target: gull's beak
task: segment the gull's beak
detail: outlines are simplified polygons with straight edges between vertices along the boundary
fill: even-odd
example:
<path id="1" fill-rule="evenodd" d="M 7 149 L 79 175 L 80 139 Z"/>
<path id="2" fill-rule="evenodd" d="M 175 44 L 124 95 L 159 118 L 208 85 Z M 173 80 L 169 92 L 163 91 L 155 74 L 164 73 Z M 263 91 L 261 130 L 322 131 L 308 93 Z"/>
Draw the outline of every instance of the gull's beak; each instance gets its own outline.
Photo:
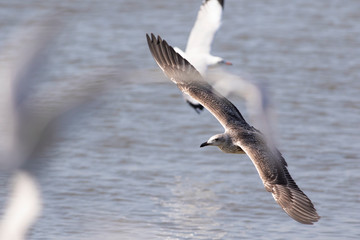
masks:
<path id="1" fill-rule="evenodd" d="M 234 65 L 232 63 L 224 60 L 223 60 L 218 63 L 228 65 Z"/>
<path id="2" fill-rule="evenodd" d="M 200 147 L 204 147 L 210 145 L 208 142 L 205 142 L 201 144 Z"/>

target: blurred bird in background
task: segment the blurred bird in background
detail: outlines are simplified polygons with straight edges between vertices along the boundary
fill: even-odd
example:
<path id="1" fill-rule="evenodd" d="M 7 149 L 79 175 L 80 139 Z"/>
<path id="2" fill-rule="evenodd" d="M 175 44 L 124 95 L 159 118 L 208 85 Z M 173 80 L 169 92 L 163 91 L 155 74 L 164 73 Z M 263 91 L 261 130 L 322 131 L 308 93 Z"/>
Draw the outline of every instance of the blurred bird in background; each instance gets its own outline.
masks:
<path id="1" fill-rule="evenodd" d="M 43 81 L 44 75 L 55 44 L 55 39 L 61 34 L 64 24 L 54 15 L 46 17 L 35 26 L 27 27 L 23 24 L 18 27 L 16 33 L 12 34 L 1 48 L 0 95 L 0 173 L 12 176 L 9 197 L 0 222 L 0 239 L 15 240 L 25 239 L 29 230 L 41 213 L 42 205 L 40 189 L 35 177 L 44 172 L 44 167 L 50 159 L 44 160 L 38 156 L 50 145 L 53 138 L 66 125 L 61 123 L 62 118 L 76 108 L 77 110 L 91 99 L 100 89 L 100 85 L 88 87 L 83 85 L 83 92 L 71 97 L 65 97 L 55 93 L 51 102 L 42 102 L 41 94 L 35 93 Z M 23 46 L 16 49 L 12 46 Z M 54 88 L 54 92 L 62 90 Z"/>
<path id="2" fill-rule="evenodd" d="M 231 63 L 226 61 L 222 58 L 217 56 L 214 56 L 210 53 L 211 49 L 211 45 L 215 35 L 221 25 L 222 14 L 224 9 L 224 0 L 205 0 L 202 4 L 198 13 L 197 18 L 192 29 L 190 33 L 185 52 L 177 47 L 174 48 L 181 56 L 189 60 L 198 70 L 202 76 L 205 76 L 208 66 L 212 66 L 221 64 L 232 65 Z M 203 106 L 198 102 L 189 96 L 183 93 L 183 95 L 186 101 L 198 114 L 203 110 Z"/>
<path id="3" fill-rule="evenodd" d="M 218 56 L 214 56 L 210 53 L 211 49 L 211 45 L 216 33 L 220 29 L 225 0 L 205 0 L 202 4 L 198 13 L 197 18 L 190 33 L 185 52 L 175 46 L 174 50 L 190 62 L 209 83 L 216 89 L 225 96 L 233 95 L 241 98 L 245 100 L 247 108 L 250 118 L 250 122 L 262 131 L 270 142 L 275 141 L 276 137 L 274 128 L 275 120 L 275 112 L 265 83 L 261 82 L 258 83 L 248 80 L 248 77 L 240 77 L 224 70 L 218 68 L 208 72 L 208 66 L 215 66 L 220 64 L 231 65 L 233 64 Z M 197 101 L 186 94 L 183 95 L 186 101 L 198 114 L 203 110 L 203 106 Z"/>

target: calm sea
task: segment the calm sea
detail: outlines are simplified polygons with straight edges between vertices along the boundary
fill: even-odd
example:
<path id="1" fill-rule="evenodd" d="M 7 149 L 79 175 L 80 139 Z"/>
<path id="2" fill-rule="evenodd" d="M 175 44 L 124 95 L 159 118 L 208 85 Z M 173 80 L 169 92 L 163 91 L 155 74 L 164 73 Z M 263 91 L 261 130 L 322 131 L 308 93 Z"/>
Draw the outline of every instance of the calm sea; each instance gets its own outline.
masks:
<path id="1" fill-rule="evenodd" d="M 224 130 L 209 112 L 197 114 L 185 104 L 179 90 L 162 73 L 149 53 L 145 37 L 146 32 L 159 34 L 171 44 L 184 49 L 201 1 L 134 0 L 80 1 L 8 1 L 0 0 L 0 43 L 4 42 L 11 33 L 20 27 L 35 25 L 55 10 L 66 23 L 56 42 L 47 70 L 46 93 L 39 98 L 46 104 L 55 94 L 75 94 L 82 90 L 77 84 L 97 77 L 97 81 L 112 82 L 111 90 L 100 94 L 95 102 L 77 115 L 75 120 L 58 134 L 55 141 L 40 157 L 45 163 L 37 180 L 40 184 L 44 204 L 42 214 L 31 230 L 28 239 L 75 239 L 338 239 L 360 239 L 360 10 L 360 0 L 338 0 L 318 1 L 302 0 L 250 1 L 240 0 L 226 1 L 222 27 L 214 39 L 212 52 L 234 64 L 222 69 L 237 74 L 246 73 L 266 83 L 277 113 L 278 147 L 288 163 L 290 172 L 297 183 L 313 202 L 321 218 L 314 226 L 301 225 L 288 217 L 264 188 L 255 168 L 247 156 L 226 154 L 215 148 L 200 149 L 199 145 L 213 135 Z M 0 185 L 0 208 L 4 207 L 9 188 L 7 178 L 3 176 Z M 242 99 L 231 98 L 243 114 L 247 117 L 247 112 Z"/>

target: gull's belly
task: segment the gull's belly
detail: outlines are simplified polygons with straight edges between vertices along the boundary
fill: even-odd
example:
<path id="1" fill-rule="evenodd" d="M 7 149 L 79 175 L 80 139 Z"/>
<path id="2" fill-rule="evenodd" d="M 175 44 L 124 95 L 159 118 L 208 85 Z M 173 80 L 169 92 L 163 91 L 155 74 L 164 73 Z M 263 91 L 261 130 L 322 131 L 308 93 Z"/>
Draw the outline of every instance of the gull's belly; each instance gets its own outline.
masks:
<path id="1" fill-rule="evenodd" d="M 226 153 L 241 154 L 245 154 L 245 153 L 241 147 L 234 145 L 229 145 L 231 146 L 227 145 L 229 146 L 219 146 L 219 147 L 222 151 Z"/>

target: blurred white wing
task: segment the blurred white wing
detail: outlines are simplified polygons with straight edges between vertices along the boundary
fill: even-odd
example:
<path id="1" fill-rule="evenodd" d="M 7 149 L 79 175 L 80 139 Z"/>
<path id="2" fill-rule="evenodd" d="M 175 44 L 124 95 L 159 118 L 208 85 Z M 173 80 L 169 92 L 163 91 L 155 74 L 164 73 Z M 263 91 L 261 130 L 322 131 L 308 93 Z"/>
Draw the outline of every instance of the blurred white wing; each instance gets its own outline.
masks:
<path id="1" fill-rule="evenodd" d="M 41 212 L 41 205 L 40 191 L 33 176 L 45 164 L 34 164 L 37 160 L 37 155 L 49 142 L 53 134 L 58 132 L 58 125 L 53 124 L 58 118 L 71 109 L 78 107 L 93 93 L 96 87 L 83 89 L 85 93 L 78 93 L 75 97 L 59 98 L 53 95 L 45 101 L 32 92 L 39 84 L 50 56 L 49 50 L 53 47 L 55 37 L 61 30 L 62 22 L 56 20 L 53 15 L 35 26 L 29 27 L 22 25 L 17 27 L 18 31 L 10 37 L 2 47 L 0 55 L 0 105 L 0 171 L 14 173 L 13 185 L 10 186 L 11 194 L 0 222 L 0 239 L 22 240 L 26 238 L 26 233 Z M 42 107 L 35 103 L 34 96 L 44 103 Z M 52 105 L 49 101 L 53 100 L 57 104 Z M 62 91 L 58 89 L 54 91 Z"/>
<path id="2" fill-rule="evenodd" d="M 215 34 L 219 28 L 221 24 L 222 15 L 224 2 L 216 0 L 205 0 L 202 4 L 198 13 L 196 21 L 190 33 L 187 45 L 185 52 L 191 58 L 198 56 L 205 56 L 210 54 L 211 46 Z M 194 66 L 200 73 L 204 73 L 203 68 L 205 67 L 198 66 Z"/>
<path id="3" fill-rule="evenodd" d="M 30 118 L 30 112 L 27 108 L 26 99 L 31 91 L 30 90 L 38 81 L 37 75 L 45 64 L 46 58 L 46 51 L 54 37 L 54 25 L 50 31 L 50 26 L 40 26 L 29 28 L 18 26 L 20 30 L 10 37 L 1 49 L 0 88 L 0 133 L 0 170 L 13 170 L 22 165 L 29 159 L 31 154 L 43 132 L 43 117 L 38 117 L 38 119 Z M 41 200 L 39 190 L 34 178 L 28 172 L 21 170 L 17 170 L 14 175 L 12 191 L 0 223 L 0 239 L 5 239 L 20 240 L 24 239 L 29 228 L 33 224 L 40 213 L 41 209 Z M 46 24 L 51 24 L 48 20 Z M 32 113 L 32 116 L 37 113 Z"/>
<path id="4" fill-rule="evenodd" d="M 30 225 L 32 226 L 39 215 L 41 211 L 41 201 L 40 192 L 37 186 L 35 179 L 28 173 L 24 171 L 18 171 L 14 176 L 12 183 L 12 192 L 8 201 L 4 215 L 0 222 L 0 239 L 19 240 L 24 240 Z"/>
<path id="5" fill-rule="evenodd" d="M 247 111 L 248 112 L 251 124 L 261 131 L 265 136 L 268 142 L 276 145 L 276 115 L 275 110 L 266 87 L 263 83 L 256 83 L 247 79 L 250 77 L 243 78 L 225 71 L 218 69 L 208 72 L 206 80 L 208 80 L 216 90 L 220 92 L 224 96 L 234 95 L 245 100 Z"/>
<path id="6" fill-rule="evenodd" d="M 211 46 L 214 37 L 217 31 L 221 25 L 222 14 L 224 5 L 224 0 L 205 0 L 200 7 L 195 23 L 190 33 L 185 52 L 180 49 L 176 47 L 173 49 L 177 52 L 184 58 L 188 60 L 200 73 L 203 76 L 205 76 L 208 65 L 215 64 L 222 60 L 222 58 L 213 56 L 210 54 Z M 185 94 L 183 94 L 186 101 L 190 106 L 194 108 L 197 113 L 203 110 L 203 106 L 197 101 Z"/>
<path id="7" fill-rule="evenodd" d="M 37 74 L 41 71 L 47 60 L 45 56 L 51 40 L 53 40 L 56 27 L 43 26 L 31 27 L 30 29 L 19 26 L 20 30 L 11 36 L 1 50 L 0 86 L 0 115 L 2 116 L 0 119 L 0 153 L 1 159 L 0 166 L 5 168 L 18 166 L 31 148 L 26 150 L 23 146 L 24 140 L 21 129 L 32 121 L 23 114 L 26 107 L 24 103 L 31 90 L 39 80 Z M 14 47 L 23 46 L 18 49 Z"/>

